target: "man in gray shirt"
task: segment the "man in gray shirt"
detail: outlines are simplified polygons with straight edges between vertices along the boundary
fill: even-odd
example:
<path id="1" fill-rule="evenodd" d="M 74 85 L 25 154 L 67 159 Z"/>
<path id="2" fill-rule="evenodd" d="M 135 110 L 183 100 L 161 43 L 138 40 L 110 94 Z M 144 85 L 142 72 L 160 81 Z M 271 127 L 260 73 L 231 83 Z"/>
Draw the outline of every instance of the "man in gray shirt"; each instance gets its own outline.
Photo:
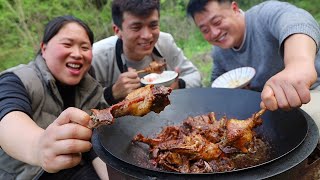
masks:
<path id="1" fill-rule="evenodd" d="M 306 111 L 320 124 L 320 110 L 315 108 L 315 104 L 320 98 L 319 86 L 320 82 L 319 74 L 320 70 L 320 56 L 318 52 L 320 37 L 320 31 L 319 26 L 314 18 L 306 11 L 296 7 L 289 3 L 276 1 L 267 1 L 253 7 L 244 13 L 235 1 L 227 0 L 190 0 L 187 9 L 187 13 L 191 16 L 206 40 L 214 46 L 212 54 L 214 59 L 214 63 L 212 73 L 212 81 L 225 72 L 239 67 L 248 66 L 255 68 L 256 74 L 248 87 L 253 90 L 261 91 L 261 107 L 265 107 L 270 110 L 275 110 L 279 108 L 285 109 L 289 109 L 301 106 Z"/>
<path id="2" fill-rule="evenodd" d="M 166 60 L 166 69 L 175 71 L 178 67 L 179 77 L 171 86 L 174 89 L 201 87 L 201 77 L 198 70 L 184 55 L 181 49 L 177 47 L 172 36 L 168 33 L 160 32 L 159 17 L 160 17 L 159 4 L 159 0 L 146 0 L 142 1 L 122 0 L 112 1 L 112 16 L 114 24 L 113 28 L 116 35 L 106 38 L 93 44 L 93 66 L 95 70 L 96 79 L 105 87 L 105 98 L 109 104 L 113 104 L 121 100 L 129 93 L 141 86 L 139 77 L 136 70 L 141 70 L 148 66 L 153 61 L 157 61 Z"/>

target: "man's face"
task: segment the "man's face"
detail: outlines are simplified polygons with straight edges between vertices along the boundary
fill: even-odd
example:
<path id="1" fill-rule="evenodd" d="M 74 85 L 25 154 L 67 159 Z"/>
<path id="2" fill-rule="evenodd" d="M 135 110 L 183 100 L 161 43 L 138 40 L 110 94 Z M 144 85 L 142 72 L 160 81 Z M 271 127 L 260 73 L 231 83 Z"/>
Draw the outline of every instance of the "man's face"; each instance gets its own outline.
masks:
<path id="1" fill-rule="evenodd" d="M 198 13 L 194 14 L 194 20 L 197 26 L 198 26 L 204 37 L 208 42 L 215 46 L 218 46 L 225 49 L 230 48 L 236 47 L 240 47 L 242 42 L 245 30 L 245 22 L 244 17 L 241 13 L 237 3 L 233 2 L 231 5 L 227 3 L 220 4 L 215 1 L 211 1 L 205 6 L 205 11 Z"/>
<path id="2" fill-rule="evenodd" d="M 131 14 L 127 12 L 124 13 L 123 16 L 122 30 L 114 26 L 116 34 L 123 40 L 123 49 L 125 54 L 129 59 L 138 61 L 147 55 L 150 55 L 159 37 L 160 32 L 159 25 L 159 14 L 157 10 L 154 10 L 149 17 L 139 17 Z"/>

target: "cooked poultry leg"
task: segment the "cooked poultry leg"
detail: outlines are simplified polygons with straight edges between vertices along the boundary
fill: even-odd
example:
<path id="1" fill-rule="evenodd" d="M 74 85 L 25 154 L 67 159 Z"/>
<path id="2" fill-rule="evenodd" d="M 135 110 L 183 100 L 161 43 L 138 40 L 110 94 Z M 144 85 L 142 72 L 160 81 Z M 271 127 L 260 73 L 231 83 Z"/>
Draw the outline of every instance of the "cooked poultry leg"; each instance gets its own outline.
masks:
<path id="1" fill-rule="evenodd" d="M 149 65 L 149 66 L 142 70 L 137 71 L 137 73 L 157 73 L 159 74 L 163 72 L 166 66 L 166 64 L 167 63 L 163 62 L 152 61 Z"/>
<path id="2" fill-rule="evenodd" d="M 254 132 L 252 130 L 253 128 L 262 124 L 262 119 L 260 118 L 262 115 L 266 110 L 267 109 L 262 109 L 257 113 L 253 114 L 252 117 L 245 120 L 241 120 L 233 119 L 228 120 L 226 124 L 227 132 L 227 144 L 231 144 L 235 147 L 239 149 L 244 153 L 248 152 L 247 146 L 253 139 L 253 134 Z"/>
<path id="3" fill-rule="evenodd" d="M 90 125 L 91 129 L 97 127 L 101 125 L 112 124 L 115 118 L 128 115 L 137 116 L 143 116 L 147 114 L 152 111 L 159 113 L 170 103 L 168 96 L 171 93 L 172 89 L 167 87 L 162 86 L 156 87 L 153 85 L 148 85 L 138 89 L 129 94 L 124 100 L 108 108 L 100 110 L 96 109 L 92 109 L 93 114 L 91 117 L 92 122 Z"/>

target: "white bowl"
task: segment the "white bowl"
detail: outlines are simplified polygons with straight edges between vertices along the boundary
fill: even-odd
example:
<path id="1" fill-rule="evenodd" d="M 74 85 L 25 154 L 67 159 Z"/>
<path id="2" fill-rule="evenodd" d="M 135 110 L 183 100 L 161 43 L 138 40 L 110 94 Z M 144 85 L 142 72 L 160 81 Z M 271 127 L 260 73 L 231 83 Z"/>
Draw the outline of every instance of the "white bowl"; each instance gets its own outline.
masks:
<path id="1" fill-rule="evenodd" d="M 255 75 L 256 72 L 254 68 L 250 67 L 240 67 L 242 68 L 237 68 L 227 72 L 223 74 L 213 81 L 212 85 L 210 86 L 213 88 L 242 88 L 248 85 L 249 83 Z"/>
<path id="2" fill-rule="evenodd" d="M 175 79 L 178 75 L 178 73 L 174 71 L 164 71 L 160 74 L 155 73 L 151 73 L 147 75 L 140 79 L 141 83 L 145 85 L 152 84 L 156 86 L 161 86 L 161 85 L 165 86 L 169 86 L 173 83 Z"/>

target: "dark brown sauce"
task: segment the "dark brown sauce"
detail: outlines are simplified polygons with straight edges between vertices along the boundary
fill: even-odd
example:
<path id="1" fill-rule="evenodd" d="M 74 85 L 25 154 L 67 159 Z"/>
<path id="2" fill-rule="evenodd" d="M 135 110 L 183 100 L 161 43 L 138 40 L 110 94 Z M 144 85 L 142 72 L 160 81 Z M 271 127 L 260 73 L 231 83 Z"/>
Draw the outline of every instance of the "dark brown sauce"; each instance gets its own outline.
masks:
<path id="1" fill-rule="evenodd" d="M 234 169 L 242 169 L 259 165 L 260 164 L 262 164 L 270 160 L 270 152 L 271 148 L 269 144 L 265 141 L 261 139 L 257 138 L 255 138 L 253 142 L 254 145 L 253 146 L 249 151 L 248 153 L 242 153 L 236 154 L 230 157 L 232 161 L 233 161 L 235 165 Z"/>
<path id="2" fill-rule="evenodd" d="M 207 115 L 202 115 L 194 117 L 189 117 L 183 121 L 182 126 L 167 126 L 158 134 L 153 138 L 144 137 L 140 134 L 136 135 L 133 141 L 141 143 L 151 147 L 139 146 L 145 153 L 139 153 L 138 164 L 142 167 L 162 171 L 168 171 L 184 173 L 210 173 L 235 171 L 257 166 L 270 160 L 271 148 L 267 141 L 262 138 L 258 137 L 253 128 L 261 125 L 262 120 L 254 115 L 245 121 L 233 119 L 228 120 L 224 117 L 217 121 L 213 112 Z"/>
<path id="3" fill-rule="evenodd" d="M 219 172 L 224 172 L 235 171 L 249 168 L 261 165 L 269 161 L 270 157 L 271 147 L 267 141 L 261 138 L 255 138 L 251 145 L 248 153 L 240 153 L 240 152 L 229 154 L 228 157 L 224 156 L 212 161 L 207 162 L 210 166 L 212 168 L 212 172 L 209 173 Z M 148 145 L 142 144 L 133 143 L 133 149 L 137 150 L 136 156 L 136 161 L 140 167 L 157 171 L 161 171 L 174 172 L 159 166 L 157 166 L 151 158 Z M 195 171 L 190 173 L 208 173 L 206 172 L 202 172 L 198 169 L 193 169 Z"/>

